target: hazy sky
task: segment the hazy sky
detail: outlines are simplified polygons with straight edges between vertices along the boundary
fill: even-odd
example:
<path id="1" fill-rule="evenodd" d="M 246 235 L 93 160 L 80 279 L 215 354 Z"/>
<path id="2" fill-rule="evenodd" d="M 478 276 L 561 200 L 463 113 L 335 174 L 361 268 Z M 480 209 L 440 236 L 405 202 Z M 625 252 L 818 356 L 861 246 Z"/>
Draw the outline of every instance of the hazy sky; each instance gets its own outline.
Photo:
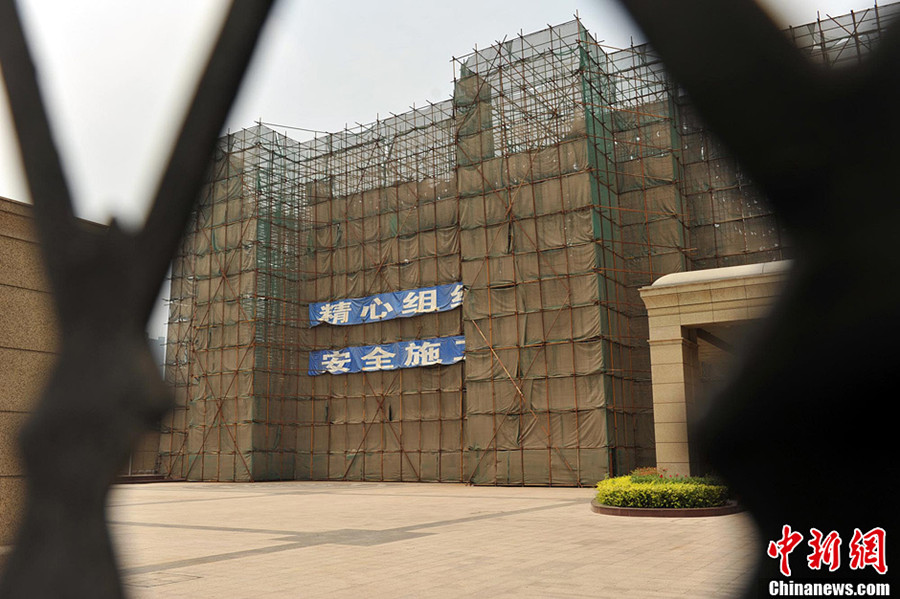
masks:
<path id="1" fill-rule="evenodd" d="M 256 120 L 330 132 L 350 124 L 371 122 L 379 115 L 404 112 L 412 103 L 445 100 L 451 93 L 453 75 L 452 58 L 521 32 L 527 33 L 572 19 L 576 12 L 596 38 L 618 48 L 643 38 L 614 0 L 523 0 L 503 3 L 492 0 L 460 0 L 442 3 L 405 0 L 364 1 L 282 0 L 269 22 L 237 102 L 226 124 L 231 131 L 252 125 Z M 37 62 L 45 98 L 79 215 L 105 223 L 113 213 L 127 223 L 139 223 L 190 92 L 224 15 L 224 0 L 156 0 L 149 2 L 42 0 L 20 0 L 27 33 Z M 5 96 L 0 93 L 0 196 L 28 202 Z M 815 20 L 817 13 L 837 15 L 872 6 L 867 1 L 835 0 L 766 1 L 782 24 L 800 24 Z"/>

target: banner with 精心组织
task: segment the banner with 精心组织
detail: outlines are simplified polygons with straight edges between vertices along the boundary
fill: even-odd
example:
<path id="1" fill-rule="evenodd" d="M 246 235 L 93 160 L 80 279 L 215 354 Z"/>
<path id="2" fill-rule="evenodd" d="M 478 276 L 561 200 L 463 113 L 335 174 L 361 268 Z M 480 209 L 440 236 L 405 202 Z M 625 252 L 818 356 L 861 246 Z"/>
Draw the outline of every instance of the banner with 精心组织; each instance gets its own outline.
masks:
<path id="1" fill-rule="evenodd" d="M 462 302 L 463 290 L 462 282 L 444 285 L 386 293 L 360 298 L 345 299 L 309 304 L 310 328 L 325 323 L 333 325 L 350 325 L 381 321 L 414 316 L 427 313 L 448 311 L 460 306 Z"/>
<path id="2" fill-rule="evenodd" d="M 437 365 L 447 365 L 456 363 L 464 359 L 465 349 L 465 336 L 451 336 L 399 342 L 381 345 L 349 347 L 343 349 L 314 351 L 310 353 L 308 373 L 312 376 L 329 373 L 334 375 L 358 372 L 366 372 Z"/>

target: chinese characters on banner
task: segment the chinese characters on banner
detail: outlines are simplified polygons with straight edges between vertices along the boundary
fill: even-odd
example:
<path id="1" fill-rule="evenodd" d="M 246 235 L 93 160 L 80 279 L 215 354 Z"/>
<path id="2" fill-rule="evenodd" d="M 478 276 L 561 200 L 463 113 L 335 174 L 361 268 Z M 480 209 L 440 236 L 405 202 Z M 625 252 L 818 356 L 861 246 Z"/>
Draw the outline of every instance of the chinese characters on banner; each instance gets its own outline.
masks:
<path id="1" fill-rule="evenodd" d="M 348 373 L 365 372 L 436 365 L 448 365 L 464 360 L 465 340 L 464 336 L 453 336 L 419 340 L 405 341 L 382 345 L 350 347 L 336 350 L 311 351 L 309 362 L 309 375 L 314 376 L 328 373 L 336 375 Z"/>
<path id="2" fill-rule="evenodd" d="M 334 325 L 350 325 L 382 321 L 428 313 L 448 311 L 460 306 L 462 302 L 463 290 L 462 282 L 444 285 L 382 294 L 360 298 L 346 299 L 309 304 L 310 328 L 323 323 Z"/>
<path id="3" fill-rule="evenodd" d="M 850 570 L 859 570 L 870 567 L 879 574 L 887 573 L 886 554 L 886 531 L 880 527 L 876 527 L 864 534 L 856 527 L 848 547 L 849 566 Z M 813 570 L 819 570 L 825 566 L 832 572 L 838 570 L 841 565 L 840 545 L 842 541 L 838 531 L 832 531 L 825 535 L 817 528 L 810 529 L 811 538 L 807 544 L 812 550 L 807 556 L 807 566 Z M 790 525 L 783 525 L 781 539 L 768 542 L 767 556 L 779 560 L 779 569 L 782 575 L 790 577 L 792 573 L 788 559 L 790 553 L 800 545 L 803 539 L 802 532 L 792 531 Z"/>

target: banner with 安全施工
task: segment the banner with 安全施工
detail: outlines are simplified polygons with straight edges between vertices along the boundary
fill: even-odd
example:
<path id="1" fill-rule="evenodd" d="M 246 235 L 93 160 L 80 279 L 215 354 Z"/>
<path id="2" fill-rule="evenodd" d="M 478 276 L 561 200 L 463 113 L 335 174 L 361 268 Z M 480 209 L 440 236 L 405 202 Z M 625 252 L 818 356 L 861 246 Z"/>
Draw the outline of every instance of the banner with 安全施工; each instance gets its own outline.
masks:
<path id="1" fill-rule="evenodd" d="M 360 298 L 345 299 L 309 304 L 310 328 L 325 323 L 335 325 L 350 325 L 381 321 L 414 316 L 427 313 L 448 311 L 460 306 L 462 302 L 463 290 L 462 282 L 450 284 L 381 294 Z"/>
<path id="2" fill-rule="evenodd" d="M 448 365 L 464 360 L 465 344 L 465 336 L 451 336 L 419 340 L 405 341 L 381 345 L 349 347 L 344 349 L 314 351 L 310 353 L 308 373 L 312 376 L 329 373 L 334 375 L 358 372 L 365 372 L 437 365 Z"/>

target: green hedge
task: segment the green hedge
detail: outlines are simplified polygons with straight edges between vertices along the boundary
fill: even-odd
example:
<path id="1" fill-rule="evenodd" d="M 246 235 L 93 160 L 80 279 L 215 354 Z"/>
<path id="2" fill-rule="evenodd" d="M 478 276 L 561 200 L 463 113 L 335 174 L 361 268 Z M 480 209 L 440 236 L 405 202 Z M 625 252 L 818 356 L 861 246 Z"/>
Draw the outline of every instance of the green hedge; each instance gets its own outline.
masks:
<path id="1" fill-rule="evenodd" d="M 711 477 L 699 477 L 667 478 L 649 475 L 635 475 L 608 479 L 598 483 L 596 500 L 600 504 L 617 507 L 662 508 L 690 508 L 713 507 L 724 505 L 728 499 L 728 488 Z"/>

